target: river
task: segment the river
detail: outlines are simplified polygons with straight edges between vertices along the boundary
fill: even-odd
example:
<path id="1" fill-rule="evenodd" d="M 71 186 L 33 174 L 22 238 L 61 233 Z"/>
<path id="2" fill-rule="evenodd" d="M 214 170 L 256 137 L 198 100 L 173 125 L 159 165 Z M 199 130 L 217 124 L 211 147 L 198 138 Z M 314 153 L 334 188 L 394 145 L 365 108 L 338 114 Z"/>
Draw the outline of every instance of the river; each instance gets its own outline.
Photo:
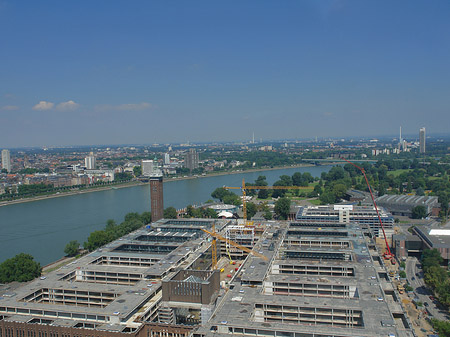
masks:
<path id="1" fill-rule="evenodd" d="M 142 212 L 150 210 L 150 197 L 149 184 L 130 187 L 93 192 L 9 205 L 0 208 L 0 262 L 22 252 L 31 254 L 41 265 L 45 265 L 58 259 L 64 255 L 63 251 L 66 244 L 71 240 L 77 240 L 82 244 L 93 231 L 103 229 L 107 219 L 114 219 L 118 224 L 122 221 L 125 214 L 132 212 Z M 314 176 L 319 176 L 323 172 L 327 172 L 332 166 L 318 166 L 314 167 L 289 168 L 264 171 L 205 177 L 194 179 L 168 181 L 164 183 L 164 207 L 182 208 L 189 204 L 199 204 L 211 198 L 210 194 L 215 188 L 223 186 L 241 186 L 243 177 L 248 182 L 254 182 L 259 175 L 265 175 L 270 186 L 284 174 L 292 176 L 296 172 L 309 172 Z"/>

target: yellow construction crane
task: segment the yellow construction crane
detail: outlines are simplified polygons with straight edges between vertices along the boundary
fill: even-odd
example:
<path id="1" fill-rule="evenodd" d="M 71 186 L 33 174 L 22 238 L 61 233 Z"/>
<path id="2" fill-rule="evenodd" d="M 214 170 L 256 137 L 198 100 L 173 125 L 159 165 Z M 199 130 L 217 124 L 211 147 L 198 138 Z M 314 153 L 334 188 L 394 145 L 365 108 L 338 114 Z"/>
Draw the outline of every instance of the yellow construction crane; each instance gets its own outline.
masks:
<path id="1" fill-rule="evenodd" d="M 217 263 L 217 252 L 216 239 L 218 239 L 224 241 L 233 246 L 250 254 L 254 255 L 263 259 L 267 261 L 268 259 L 267 257 L 253 250 L 239 244 L 235 242 L 224 237 L 216 232 L 215 233 L 214 225 L 212 231 L 209 231 L 205 229 L 201 230 L 213 237 L 212 246 L 212 270 L 216 269 Z"/>
<path id="2" fill-rule="evenodd" d="M 242 182 L 242 186 L 240 187 L 234 187 L 224 186 L 223 188 L 228 190 L 231 189 L 238 189 L 242 190 L 243 202 L 243 217 L 246 225 L 251 225 L 251 222 L 248 222 L 247 219 L 246 197 L 246 190 L 249 189 L 259 189 L 257 190 L 264 189 L 276 189 L 280 190 L 287 189 L 310 189 L 310 187 L 298 186 L 247 186 L 245 185 L 245 181 L 243 178 Z"/>

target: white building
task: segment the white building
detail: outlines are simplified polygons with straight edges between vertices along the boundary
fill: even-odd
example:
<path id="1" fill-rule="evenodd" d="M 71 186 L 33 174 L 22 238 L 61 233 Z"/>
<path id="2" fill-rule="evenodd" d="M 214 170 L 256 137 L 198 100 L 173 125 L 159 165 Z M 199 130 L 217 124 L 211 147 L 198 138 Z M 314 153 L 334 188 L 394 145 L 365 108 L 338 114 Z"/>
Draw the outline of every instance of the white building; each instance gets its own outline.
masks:
<path id="1" fill-rule="evenodd" d="M 419 147 L 420 153 L 425 153 L 426 151 L 426 131 L 425 127 L 421 127 L 419 131 Z"/>
<path id="2" fill-rule="evenodd" d="M 150 176 L 153 172 L 154 165 L 154 161 L 152 160 L 142 160 L 142 175 L 145 176 Z"/>
<path id="3" fill-rule="evenodd" d="M 164 156 L 164 165 L 169 165 L 170 163 L 170 157 L 169 153 L 165 153 Z"/>
<path id="4" fill-rule="evenodd" d="M 95 169 L 96 165 L 96 159 L 93 153 L 94 152 L 90 152 L 89 156 L 85 157 L 85 165 L 86 169 L 91 170 Z"/>
<path id="5" fill-rule="evenodd" d="M 2 168 L 7 170 L 7 172 L 11 172 L 11 164 L 10 155 L 10 151 L 6 149 L 2 150 Z"/>

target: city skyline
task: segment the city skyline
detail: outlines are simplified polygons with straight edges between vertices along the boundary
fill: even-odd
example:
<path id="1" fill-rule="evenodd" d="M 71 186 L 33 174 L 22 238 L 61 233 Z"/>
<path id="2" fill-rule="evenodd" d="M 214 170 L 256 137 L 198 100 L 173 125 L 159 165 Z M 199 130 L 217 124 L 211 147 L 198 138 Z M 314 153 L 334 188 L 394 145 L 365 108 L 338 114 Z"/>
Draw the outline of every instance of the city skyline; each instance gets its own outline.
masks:
<path id="1" fill-rule="evenodd" d="M 430 133 L 448 133 L 449 115 L 448 85 L 450 50 L 448 14 L 450 3 L 436 0 L 432 6 L 422 1 L 361 3 L 356 1 L 287 1 L 282 4 L 267 1 L 214 3 L 200 1 L 195 5 L 180 3 L 149 3 L 140 1 L 125 5 L 119 2 L 95 3 L 86 2 L 23 4 L 3 0 L 0 4 L 0 41 L 7 51 L 0 56 L 0 147 L 108 144 L 137 144 L 251 140 L 253 131 L 256 139 L 286 139 L 360 136 L 397 134 L 401 124 L 405 134 L 415 134 L 424 125 Z"/>

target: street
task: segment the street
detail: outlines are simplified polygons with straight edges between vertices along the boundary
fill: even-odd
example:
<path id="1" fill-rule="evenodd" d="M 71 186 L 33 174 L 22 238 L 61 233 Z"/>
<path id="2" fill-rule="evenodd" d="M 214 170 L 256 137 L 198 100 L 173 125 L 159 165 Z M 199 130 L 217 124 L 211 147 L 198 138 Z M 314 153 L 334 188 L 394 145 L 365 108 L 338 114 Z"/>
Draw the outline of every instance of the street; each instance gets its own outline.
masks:
<path id="1" fill-rule="evenodd" d="M 444 309 L 439 309 L 429 296 L 434 296 L 431 292 L 426 286 L 424 282 L 423 275 L 423 271 L 418 268 L 419 262 L 416 257 L 408 257 L 406 261 L 406 266 L 405 270 L 409 284 L 414 288 L 414 292 L 423 304 L 428 303 L 428 308 L 426 305 L 425 308 L 431 313 L 430 318 L 435 318 L 441 320 L 448 320 L 450 316 L 448 312 Z"/>

